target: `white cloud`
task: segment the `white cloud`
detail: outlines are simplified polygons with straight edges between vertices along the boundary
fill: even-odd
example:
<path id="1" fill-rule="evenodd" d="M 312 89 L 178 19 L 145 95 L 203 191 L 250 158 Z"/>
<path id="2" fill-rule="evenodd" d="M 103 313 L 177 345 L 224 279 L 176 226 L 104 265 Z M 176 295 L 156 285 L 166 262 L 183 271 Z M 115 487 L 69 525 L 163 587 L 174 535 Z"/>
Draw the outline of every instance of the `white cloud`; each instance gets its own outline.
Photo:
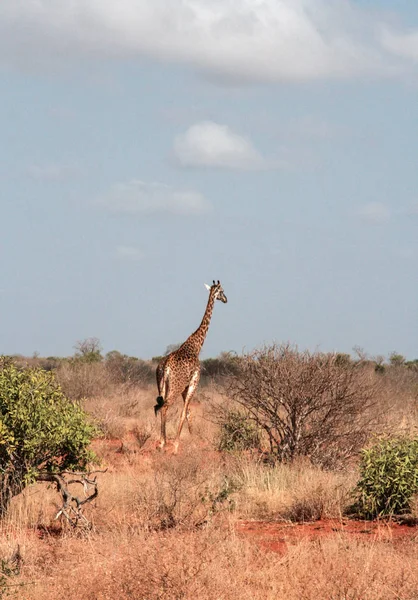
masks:
<path id="1" fill-rule="evenodd" d="M 211 121 L 203 121 L 192 126 L 183 134 L 176 138 L 174 144 L 174 155 L 181 166 L 190 167 L 215 167 L 231 169 L 254 170 L 266 169 L 273 167 L 253 146 L 250 140 L 235 133 L 227 125 L 221 125 Z"/>
<path id="2" fill-rule="evenodd" d="M 132 214 L 151 214 L 159 212 L 182 215 L 198 215 L 208 212 L 211 206 L 202 194 L 196 191 L 177 189 L 161 183 L 148 183 L 138 180 L 133 180 L 128 182 L 116 184 L 109 192 L 109 193 L 99 200 L 99 204 L 104 206 L 112 212 Z"/>
<path id="3" fill-rule="evenodd" d="M 304 80 L 323 78 L 337 78 L 390 73 L 397 69 L 399 62 L 380 32 L 387 25 L 375 10 L 373 14 L 351 0 L 221 0 L 80 0 L 0 0 L 0 64 L 27 69 L 54 63 L 61 66 L 71 59 L 77 60 L 86 56 L 128 58 L 137 56 L 150 57 L 164 61 L 188 64 L 212 76 L 229 80 L 257 81 Z"/>
<path id="4" fill-rule="evenodd" d="M 391 215 L 390 211 L 387 206 L 379 202 L 371 202 L 364 205 L 358 212 L 359 216 L 365 221 L 372 224 L 383 224 L 389 221 Z"/>
<path id="5" fill-rule="evenodd" d="M 144 253 L 136 247 L 128 246 L 118 246 L 116 249 L 116 256 L 121 259 L 125 260 L 136 261 L 142 260 L 144 257 Z"/>

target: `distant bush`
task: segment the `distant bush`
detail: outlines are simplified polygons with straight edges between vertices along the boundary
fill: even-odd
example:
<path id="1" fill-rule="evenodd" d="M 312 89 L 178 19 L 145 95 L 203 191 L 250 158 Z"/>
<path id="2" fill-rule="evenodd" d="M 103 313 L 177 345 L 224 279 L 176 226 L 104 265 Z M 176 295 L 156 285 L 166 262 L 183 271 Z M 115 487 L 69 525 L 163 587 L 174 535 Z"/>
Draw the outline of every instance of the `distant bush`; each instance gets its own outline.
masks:
<path id="1" fill-rule="evenodd" d="M 356 513 L 365 518 L 374 518 L 401 514 L 410 509 L 410 505 L 414 494 L 418 493 L 418 438 L 392 437 L 393 438 L 382 439 L 368 448 L 362 450 L 360 468 L 360 479 L 356 487 L 357 501 L 354 507 Z"/>
<path id="2" fill-rule="evenodd" d="M 409 361 L 405 362 L 405 366 L 409 369 L 413 371 L 418 372 L 418 359 L 416 359 Z"/>
<path id="3" fill-rule="evenodd" d="M 154 356 L 151 358 L 151 362 L 157 364 L 161 362 L 165 357 L 166 356 L 160 355 L 156 355 L 158 356 Z"/>
<path id="4" fill-rule="evenodd" d="M 209 358 L 202 361 L 202 377 L 215 378 L 238 374 L 239 370 L 240 358 L 236 355 L 230 352 L 224 352 L 215 358 Z"/>
<path id="5" fill-rule="evenodd" d="M 105 361 L 106 369 L 110 376 L 112 383 L 116 383 L 138 385 L 143 385 L 155 382 L 155 367 L 149 363 L 141 359 L 124 355 L 117 351 L 111 351 L 106 356 Z"/>
<path id="6" fill-rule="evenodd" d="M 105 366 L 102 362 L 87 362 L 71 359 L 62 363 L 56 370 L 56 376 L 66 396 L 73 400 L 80 400 L 105 394 L 108 391 L 111 384 L 110 378 Z"/>
<path id="7" fill-rule="evenodd" d="M 389 360 L 391 366 L 396 366 L 400 367 L 405 365 L 406 360 L 404 356 L 396 352 L 392 352 L 390 355 Z"/>

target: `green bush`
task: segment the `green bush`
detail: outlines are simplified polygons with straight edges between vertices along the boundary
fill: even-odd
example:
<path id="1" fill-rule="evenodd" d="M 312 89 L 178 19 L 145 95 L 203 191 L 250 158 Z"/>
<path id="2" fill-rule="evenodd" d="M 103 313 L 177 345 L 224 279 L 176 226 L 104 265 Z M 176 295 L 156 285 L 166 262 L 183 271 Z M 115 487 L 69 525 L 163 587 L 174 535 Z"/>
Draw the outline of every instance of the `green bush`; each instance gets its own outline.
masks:
<path id="1" fill-rule="evenodd" d="M 242 451 L 254 449 L 260 447 L 260 432 L 255 423 L 246 415 L 237 411 L 230 411 L 223 415 L 220 425 L 220 435 L 218 447 L 220 451 Z"/>
<path id="2" fill-rule="evenodd" d="M 89 462 L 93 461 L 95 457 L 88 447 L 97 430 L 87 419 L 86 414 L 77 403 L 69 401 L 64 395 L 53 373 L 39 368 L 18 368 L 9 360 L 0 356 L 0 515 L 5 513 L 12 497 L 18 494 L 29 484 L 50 474 L 76 470 L 85 470 Z"/>
<path id="3" fill-rule="evenodd" d="M 368 448 L 362 450 L 360 469 L 360 479 L 356 487 L 357 501 L 355 507 L 356 512 L 361 516 L 367 518 L 375 518 L 385 516 L 397 515 L 408 511 L 413 495 L 418 492 L 418 438 L 392 437 L 393 438 L 382 439 Z"/>

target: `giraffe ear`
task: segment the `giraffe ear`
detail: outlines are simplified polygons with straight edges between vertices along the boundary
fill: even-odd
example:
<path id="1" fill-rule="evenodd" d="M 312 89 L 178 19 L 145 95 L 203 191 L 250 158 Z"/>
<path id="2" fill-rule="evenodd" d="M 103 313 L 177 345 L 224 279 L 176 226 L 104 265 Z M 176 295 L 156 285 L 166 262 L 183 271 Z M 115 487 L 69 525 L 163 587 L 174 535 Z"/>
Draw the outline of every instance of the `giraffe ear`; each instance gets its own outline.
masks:
<path id="1" fill-rule="evenodd" d="M 211 287 L 207 284 L 205 283 L 204 285 L 209 292 L 211 289 Z"/>

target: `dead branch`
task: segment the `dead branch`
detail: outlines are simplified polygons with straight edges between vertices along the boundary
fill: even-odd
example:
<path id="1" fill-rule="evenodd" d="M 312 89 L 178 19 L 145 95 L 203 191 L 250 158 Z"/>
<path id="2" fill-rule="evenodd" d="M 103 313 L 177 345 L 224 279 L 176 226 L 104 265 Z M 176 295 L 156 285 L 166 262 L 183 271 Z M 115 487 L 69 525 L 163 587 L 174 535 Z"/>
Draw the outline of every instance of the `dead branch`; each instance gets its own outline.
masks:
<path id="1" fill-rule="evenodd" d="M 74 527 L 81 526 L 91 530 L 91 524 L 82 512 L 83 506 L 95 499 L 98 495 L 98 490 L 97 473 L 105 473 L 107 469 L 84 473 L 80 472 L 43 473 L 37 476 L 37 481 L 51 483 L 55 484 L 58 493 L 61 495 L 63 503 L 55 518 L 57 519 L 63 515 L 70 525 Z M 70 486 L 79 485 L 83 488 L 84 497 L 79 497 L 70 491 Z"/>

